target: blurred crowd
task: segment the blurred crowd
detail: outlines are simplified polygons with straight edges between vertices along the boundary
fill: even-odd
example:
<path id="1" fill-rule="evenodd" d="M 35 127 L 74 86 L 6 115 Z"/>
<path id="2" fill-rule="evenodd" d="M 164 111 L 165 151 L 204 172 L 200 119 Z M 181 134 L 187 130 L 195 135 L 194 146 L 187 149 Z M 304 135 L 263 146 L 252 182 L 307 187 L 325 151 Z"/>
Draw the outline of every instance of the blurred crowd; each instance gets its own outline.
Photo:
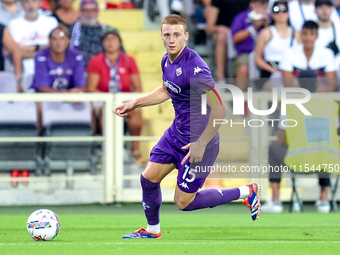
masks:
<path id="1" fill-rule="evenodd" d="M 260 0 L 204 0 L 195 2 L 195 12 L 191 14 L 197 22 L 197 29 L 204 29 L 205 33 L 213 39 L 215 46 L 215 62 L 217 82 L 226 83 L 226 78 L 237 77 L 236 85 L 244 91 L 249 85 L 248 78 L 254 79 L 261 78 L 260 82 L 255 83 L 256 89 L 261 90 L 269 90 L 274 87 L 286 86 L 299 86 L 299 78 L 317 78 L 318 86 L 316 91 L 338 91 L 338 85 L 336 78 L 340 69 L 339 51 L 340 37 L 339 27 L 340 23 L 339 12 L 340 1 L 322 0 L 292 0 L 288 1 Z"/>

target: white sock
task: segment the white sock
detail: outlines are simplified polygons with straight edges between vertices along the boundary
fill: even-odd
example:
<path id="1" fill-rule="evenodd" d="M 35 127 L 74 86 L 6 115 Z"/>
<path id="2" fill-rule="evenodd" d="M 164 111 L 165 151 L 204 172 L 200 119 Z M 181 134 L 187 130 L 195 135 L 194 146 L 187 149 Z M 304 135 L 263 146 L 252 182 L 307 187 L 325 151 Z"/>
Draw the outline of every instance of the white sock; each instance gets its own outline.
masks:
<path id="1" fill-rule="evenodd" d="M 244 199 L 248 197 L 250 194 L 250 190 L 248 186 L 241 186 L 240 188 L 239 186 L 240 194 L 240 199 Z"/>
<path id="2" fill-rule="evenodd" d="M 148 225 L 146 229 L 147 231 L 153 234 L 158 234 L 160 231 L 160 223 L 156 224 L 158 225 Z"/>

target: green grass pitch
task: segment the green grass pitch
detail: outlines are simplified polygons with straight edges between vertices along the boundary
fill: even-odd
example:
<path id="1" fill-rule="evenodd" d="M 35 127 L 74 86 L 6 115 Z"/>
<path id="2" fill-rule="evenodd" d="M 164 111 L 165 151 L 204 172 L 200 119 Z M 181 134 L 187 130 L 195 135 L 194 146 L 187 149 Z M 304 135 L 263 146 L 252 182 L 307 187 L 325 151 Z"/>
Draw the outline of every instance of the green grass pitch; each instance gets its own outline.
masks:
<path id="1" fill-rule="evenodd" d="M 0 207 L 0 255 L 32 254 L 65 255 L 90 254 L 94 255 L 111 254 L 155 254 L 159 255 L 172 254 L 193 254 L 197 255 L 226 254 L 249 254 L 253 255 L 264 254 L 340 254 L 340 213 L 322 214 L 317 214 L 312 206 L 306 207 L 306 213 L 285 213 L 277 215 L 261 214 L 260 219 L 255 222 L 251 220 L 249 210 L 241 204 L 224 205 L 217 208 L 191 212 L 180 212 L 171 204 L 162 205 L 161 214 L 162 239 L 132 240 L 123 240 L 121 236 L 145 225 L 145 221 L 141 205 L 132 204 L 106 206 L 102 205 L 70 206 L 48 206 L 59 216 L 61 223 L 61 232 L 53 241 L 45 242 L 34 241 L 26 231 L 26 221 L 31 212 L 42 207 Z"/>

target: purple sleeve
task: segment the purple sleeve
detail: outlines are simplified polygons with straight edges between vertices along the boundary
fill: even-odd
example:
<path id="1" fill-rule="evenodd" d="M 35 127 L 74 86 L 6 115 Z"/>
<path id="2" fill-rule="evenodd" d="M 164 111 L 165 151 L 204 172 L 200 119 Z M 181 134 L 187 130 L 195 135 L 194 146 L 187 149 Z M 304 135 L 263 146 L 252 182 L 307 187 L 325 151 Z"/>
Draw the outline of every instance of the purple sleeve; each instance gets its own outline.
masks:
<path id="1" fill-rule="evenodd" d="M 85 82 L 85 66 L 82 54 L 78 51 L 77 51 L 75 55 L 75 60 L 73 80 L 74 87 L 83 87 L 86 85 Z"/>
<path id="2" fill-rule="evenodd" d="M 202 89 L 208 90 L 209 92 L 210 88 L 208 87 L 215 87 L 215 82 L 213 78 L 210 70 L 206 63 L 198 56 L 191 60 L 190 60 L 188 64 L 187 63 L 185 69 L 186 67 L 185 73 L 189 83 L 190 83 L 191 89 L 195 90 L 198 94 L 200 94 L 207 93 Z"/>
<path id="3" fill-rule="evenodd" d="M 232 34 L 233 36 L 238 32 L 242 30 L 247 28 L 248 26 L 245 21 L 247 17 L 247 15 L 245 15 L 246 11 L 242 12 L 235 17 L 232 23 L 231 28 Z"/>
<path id="4" fill-rule="evenodd" d="M 36 89 L 34 90 L 39 91 L 39 88 L 42 87 L 48 87 L 50 86 L 49 81 L 49 74 L 47 64 L 47 59 L 45 56 L 38 54 L 35 57 L 34 62 L 35 60 L 35 70 L 33 82 L 31 86 L 31 88 Z"/>

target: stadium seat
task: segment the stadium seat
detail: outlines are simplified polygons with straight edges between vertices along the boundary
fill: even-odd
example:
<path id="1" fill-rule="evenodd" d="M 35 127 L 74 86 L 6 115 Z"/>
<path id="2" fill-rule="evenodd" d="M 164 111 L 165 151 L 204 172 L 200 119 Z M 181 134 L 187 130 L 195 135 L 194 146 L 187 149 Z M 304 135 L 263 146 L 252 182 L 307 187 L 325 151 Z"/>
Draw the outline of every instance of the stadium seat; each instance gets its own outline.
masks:
<path id="1" fill-rule="evenodd" d="M 38 137 L 37 118 L 37 110 L 35 102 L 0 102 L 0 137 Z M 36 170 L 38 176 L 41 172 L 42 161 L 41 156 L 41 148 L 38 142 L 2 142 L 0 148 L 0 170 L 12 170 L 17 169 Z M 15 77 L 13 74 L 9 73 L 0 72 L 0 93 L 17 93 L 17 85 Z"/>
<path id="2" fill-rule="evenodd" d="M 17 93 L 17 82 L 14 74 L 9 72 L 0 72 L 0 93 Z"/>
<path id="3" fill-rule="evenodd" d="M 28 75 L 24 75 L 22 81 L 22 85 L 23 91 L 27 93 L 32 92 L 34 92 L 34 89 L 30 89 L 31 86 L 33 81 L 34 75 L 35 74 L 26 74 Z"/>
<path id="4" fill-rule="evenodd" d="M 105 10 L 107 11 L 103 11 L 99 12 L 99 21 L 106 24 L 116 28 L 120 30 L 143 30 L 144 28 L 144 14 L 142 10 Z"/>
<path id="5" fill-rule="evenodd" d="M 45 129 L 45 136 L 52 137 L 67 137 L 92 136 L 92 130 L 91 125 L 92 121 L 91 108 L 89 103 L 76 103 L 54 102 L 44 102 L 42 105 L 42 122 Z M 50 175 L 52 170 L 66 170 L 66 175 L 70 176 L 74 175 L 74 170 L 87 170 L 92 174 L 96 174 L 97 168 L 96 170 L 98 158 L 95 149 L 95 143 L 91 142 L 48 142 L 46 144 L 44 162 L 44 171 L 45 175 Z M 67 182 L 68 188 L 72 188 L 74 182 Z"/>

